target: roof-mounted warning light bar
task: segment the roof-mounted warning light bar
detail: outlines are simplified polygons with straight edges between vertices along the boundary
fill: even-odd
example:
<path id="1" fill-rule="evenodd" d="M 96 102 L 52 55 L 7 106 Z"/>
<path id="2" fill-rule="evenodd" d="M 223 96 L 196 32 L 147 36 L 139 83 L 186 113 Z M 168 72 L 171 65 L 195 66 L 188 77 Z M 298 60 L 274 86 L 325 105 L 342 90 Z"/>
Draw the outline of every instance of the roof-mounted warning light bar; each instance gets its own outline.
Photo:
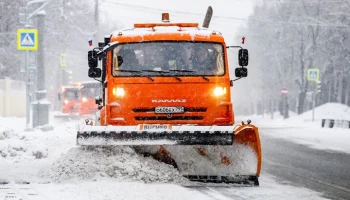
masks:
<path id="1" fill-rule="evenodd" d="M 162 13 L 162 22 L 170 22 L 170 20 L 169 13 Z"/>
<path id="2" fill-rule="evenodd" d="M 184 27 L 198 27 L 199 24 L 197 23 L 170 23 L 170 18 L 169 13 L 162 13 L 162 22 L 164 23 L 140 23 L 134 24 L 134 27 L 137 28 L 153 28 L 159 26 L 163 27 L 168 26 L 176 26 L 181 28 Z"/>
<path id="3" fill-rule="evenodd" d="M 162 27 L 169 26 L 187 27 L 198 27 L 199 24 L 197 23 L 137 23 L 139 24 L 134 24 L 134 27 L 137 28 L 151 28 L 162 26 Z"/>

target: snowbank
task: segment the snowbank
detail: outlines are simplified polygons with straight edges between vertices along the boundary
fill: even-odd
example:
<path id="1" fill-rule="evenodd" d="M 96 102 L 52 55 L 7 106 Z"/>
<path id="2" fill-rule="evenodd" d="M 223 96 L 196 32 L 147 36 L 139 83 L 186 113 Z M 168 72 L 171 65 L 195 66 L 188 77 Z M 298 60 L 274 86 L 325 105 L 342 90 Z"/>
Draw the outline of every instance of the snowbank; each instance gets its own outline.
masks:
<path id="1" fill-rule="evenodd" d="M 315 108 L 315 115 L 314 113 L 315 118 L 315 122 L 321 125 L 321 120 L 323 119 L 327 119 L 350 120 L 350 108 L 346 105 L 341 104 L 337 103 L 327 103 L 325 104 Z M 311 110 L 299 115 L 291 117 L 288 121 L 296 123 L 299 123 L 312 122 L 312 110 Z"/>
<path id="2" fill-rule="evenodd" d="M 269 127 L 274 126 L 274 127 L 278 126 L 299 127 L 302 125 L 309 127 L 314 124 L 317 128 L 321 126 L 321 120 L 324 119 L 350 120 L 350 108 L 346 105 L 341 104 L 337 103 L 327 103 L 315 108 L 315 115 L 314 122 L 312 122 L 312 109 L 299 115 L 291 111 L 289 113 L 290 117 L 288 119 L 284 119 L 278 112 L 273 113 L 273 118 L 271 118 L 271 114 L 258 115 L 246 116 L 239 116 L 236 118 L 236 122 L 241 122 L 239 121 L 250 119 L 256 124 L 263 126 L 267 125 Z"/>
<path id="3" fill-rule="evenodd" d="M 288 119 L 283 119 L 283 117 L 277 114 L 273 120 L 267 115 L 263 116 L 248 116 L 238 117 L 239 120 L 252 119 L 252 123 L 257 125 L 259 127 L 261 135 L 267 135 L 275 137 L 282 138 L 295 142 L 299 144 L 303 144 L 317 149 L 328 150 L 350 153 L 350 147 L 349 143 L 350 139 L 350 129 L 342 128 L 321 128 L 321 119 L 329 119 L 350 120 L 350 107 L 336 103 L 328 103 L 315 108 L 315 121 L 312 123 L 312 110 L 299 115 L 293 115 Z"/>
<path id="4" fill-rule="evenodd" d="M 37 141 L 33 141 L 37 135 L 42 131 L 37 130 L 33 133 L 23 131 L 25 127 L 25 119 L 21 118 L 0 118 L 0 160 L 6 158 L 13 161 L 18 162 L 18 159 L 39 159 L 43 158 L 47 156 L 47 149 L 42 145 L 38 145 Z"/>

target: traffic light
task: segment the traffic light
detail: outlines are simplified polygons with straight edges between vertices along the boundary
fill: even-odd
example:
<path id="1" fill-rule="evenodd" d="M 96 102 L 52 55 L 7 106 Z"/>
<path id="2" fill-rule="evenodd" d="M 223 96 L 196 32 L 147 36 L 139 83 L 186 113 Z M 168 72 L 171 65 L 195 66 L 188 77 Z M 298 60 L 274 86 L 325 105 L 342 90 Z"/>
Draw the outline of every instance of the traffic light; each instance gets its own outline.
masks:
<path id="1" fill-rule="evenodd" d="M 321 81 L 316 81 L 316 93 L 320 93 L 322 88 L 322 86 Z"/>
<path id="2" fill-rule="evenodd" d="M 60 66 L 64 68 L 65 67 L 67 66 L 66 59 L 66 55 L 67 57 L 66 53 L 62 53 L 61 55 L 60 53 Z"/>

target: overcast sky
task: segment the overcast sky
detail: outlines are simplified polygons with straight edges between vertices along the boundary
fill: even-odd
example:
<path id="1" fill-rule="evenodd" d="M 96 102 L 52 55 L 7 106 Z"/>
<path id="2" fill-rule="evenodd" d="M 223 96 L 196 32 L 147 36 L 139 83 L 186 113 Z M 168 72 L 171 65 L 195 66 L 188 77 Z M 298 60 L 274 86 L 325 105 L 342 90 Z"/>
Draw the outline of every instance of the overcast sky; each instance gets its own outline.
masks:
<path id="1" fill-rule="evenodd" d="M 124 28 L 132 27 L 134 23 L 160 21 L 162 12 L 169 12 L 171 21 L 197 22 L 202 23 L 206 10 L 209 5 L 213 6 L 214 13 L 212 22 L 209 28 L 221 31 L 230 43 L 235 33 L 239 34 L 238 28 L 245 24 L 246 21 L 239 19 L 245 19 L 252 14 L 253 6 L 254 1 L 250 0 L 172 0 L 112 0 L 103 0 L 100 7 L 101 21 L 105 23 L 111 23 L 111 29 L 118 28 L 117 25 L 113 26 L 113 24 L 122 24 Z"/>

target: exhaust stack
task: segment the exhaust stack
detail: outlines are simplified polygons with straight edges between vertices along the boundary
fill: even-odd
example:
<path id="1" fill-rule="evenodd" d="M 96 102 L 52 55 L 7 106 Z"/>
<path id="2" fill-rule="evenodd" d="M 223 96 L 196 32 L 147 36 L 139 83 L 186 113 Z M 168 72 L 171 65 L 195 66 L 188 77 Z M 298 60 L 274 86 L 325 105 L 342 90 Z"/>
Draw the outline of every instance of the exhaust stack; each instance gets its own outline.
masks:
<path id="1" fill-rule="evenodd" d="M 213 14 L 213 10 L 211 6 L 209 6 L 206 13 L 203 23 L 202 27 L 207 28 L 209 28 L 210 22 Z"/>

